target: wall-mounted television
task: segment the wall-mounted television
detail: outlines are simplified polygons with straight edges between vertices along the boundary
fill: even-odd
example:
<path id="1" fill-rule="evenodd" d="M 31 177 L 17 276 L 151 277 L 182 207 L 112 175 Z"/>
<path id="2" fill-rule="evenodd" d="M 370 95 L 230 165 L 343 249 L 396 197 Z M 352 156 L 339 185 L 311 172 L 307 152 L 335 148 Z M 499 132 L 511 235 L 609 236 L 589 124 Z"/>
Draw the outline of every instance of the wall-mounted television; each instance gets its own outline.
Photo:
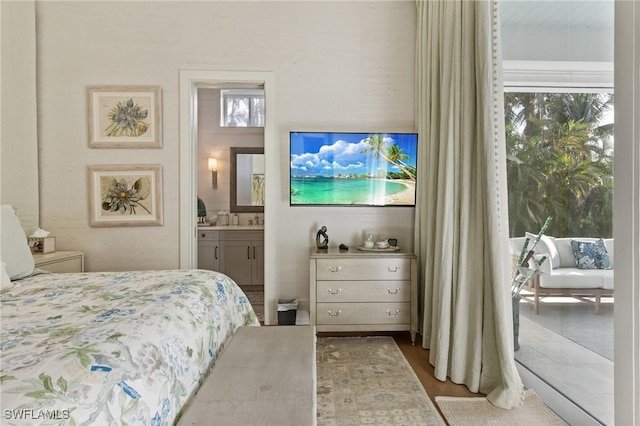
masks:
<path id="1" fill-rule="evenodd" d="M 290 206 L 415 206 L 418 135 L 414 133 L 356 133 L 291 131 L 290 136 Z"/>

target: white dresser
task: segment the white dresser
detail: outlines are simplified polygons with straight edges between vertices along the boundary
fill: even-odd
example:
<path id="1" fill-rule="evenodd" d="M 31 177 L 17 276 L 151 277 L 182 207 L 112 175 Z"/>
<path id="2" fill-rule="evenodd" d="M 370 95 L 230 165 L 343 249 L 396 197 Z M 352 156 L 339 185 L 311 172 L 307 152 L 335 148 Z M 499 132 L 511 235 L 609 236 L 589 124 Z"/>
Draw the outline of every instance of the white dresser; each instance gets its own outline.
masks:
<path id="1" fill-rule="evenodd" d="M 319 332 L 328 331 L 394 331 L 409 330 L 414 343 L 418 325 L 417 304 L 417 257 L 411 253 L 380 251 L 360 251 L 356 249 L 345 251 L 330 248 L 327 252 L 312 249 L 310 257 L 310 322 Z"/>

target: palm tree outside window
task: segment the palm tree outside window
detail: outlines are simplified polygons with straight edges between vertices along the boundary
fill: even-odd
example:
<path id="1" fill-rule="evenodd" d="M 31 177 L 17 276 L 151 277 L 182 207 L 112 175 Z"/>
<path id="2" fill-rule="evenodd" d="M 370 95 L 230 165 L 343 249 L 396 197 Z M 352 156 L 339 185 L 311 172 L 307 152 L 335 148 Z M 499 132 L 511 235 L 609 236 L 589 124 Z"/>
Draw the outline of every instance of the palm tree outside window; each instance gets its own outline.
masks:
<path id="1" fill-rule="evenodd" d="M 612 234 L 613 148 L 613 95 L 609 93 L 528 93 L 506 92 L 505 99 L 510 236 L 520 236 L 532 229 L 537 229 L 547 216 L 554 216 L 548 234 L 559 237 L 598 236 L 609 239 Z"/>
<path id="2" fill-rule="evenodd" d="M 264 89 L 226 89 L 221 91 L 221 116 L 220 123 L 221 127 L 264 127 L 265 108 L 264 97 Z"/>

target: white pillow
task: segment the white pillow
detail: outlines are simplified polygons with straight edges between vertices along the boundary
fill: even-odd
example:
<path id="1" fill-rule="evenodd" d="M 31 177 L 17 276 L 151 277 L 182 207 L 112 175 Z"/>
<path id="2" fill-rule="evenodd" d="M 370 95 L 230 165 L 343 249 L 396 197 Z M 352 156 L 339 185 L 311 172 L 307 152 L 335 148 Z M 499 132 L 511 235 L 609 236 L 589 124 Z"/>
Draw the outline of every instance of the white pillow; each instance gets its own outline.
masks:
<path id="1" fill-rule="evenodd" d="M 534 259 L 539 263 L 543 256 L 545 256 L 548 258 L 539 266 L 539 270 L 541 273 L 550 274 L 552 270 L 553 269 L 550 261 L 548 256 L 546 254 L 542 255 L 534 255 Z"/>
<path id="2" fill-rule="evenodd" d="M 13 285 L 5 267 L 5 262 L 0 262 L 1 263 L 2 263 L 2 269 L 0 279 L 0 291 L 3 291 L 12 287 Z"/>
<path id="3" fill-rule="evenodd" d="M 546 260 L 551 263 L 552 268 L 560 268 L 560 258 L 558 249 L 555 242 L 555 238 L 543 234 L 540 239 L 539 244 L 543 244 L 545 246 L 548 253 L 551 258 Z"/>
<path id="4" fill-rule="evenodd" d="M 14 280 L 26 277 L 33 273 L 35 266 L 34 259 L 28 245 L 27 238 L 19 220 L 14 211 L 13 207 L 7 204 L 2 204 L 0 212 L 0 236 L 1 242 L 0 251 L 2 262 L 5 263 L 6 271 L 11 280 Z"/>
<path id="5" fill-rule="evenodd" d="M 558 250 L 555 243 L 554 238 L 543 234 L 537 244 L 534 250 L 535 254 L 543 254 L 547 256 L 545 263 L 548 263 L 550 268 L 553 269 L 560 267 L 560 259 Z M 529 250 L 537 238 L 537 234 L 526 233 L 525 235 L 530 239 Z"/>

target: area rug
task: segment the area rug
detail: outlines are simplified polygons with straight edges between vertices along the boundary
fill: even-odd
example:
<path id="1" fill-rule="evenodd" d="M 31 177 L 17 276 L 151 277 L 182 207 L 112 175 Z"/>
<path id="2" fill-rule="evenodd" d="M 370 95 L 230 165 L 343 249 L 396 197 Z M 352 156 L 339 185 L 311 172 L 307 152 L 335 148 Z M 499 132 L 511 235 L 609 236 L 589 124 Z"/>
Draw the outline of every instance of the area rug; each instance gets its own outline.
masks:
<path id="1" fill-rule="evenodd" d="M 435 396 L 436 401 L 447 422 L 452 426 L 475 426 L 480 425 L 503 426 L 525 426 L 568 425 L 542 402 L 533 390 L 526 390 L 523 405 L 510 410 L 501 409 L 495 406 L 482 397 L 457 397 Z"/>
<path id="2" fill-rule="evenodd" d="M 437 411 L 411 367 L 392 337 L 383 336 L 379 337 L 318 337 L 316 347 L 317 371 L 317 424 L 342 426 L 365 425 L 445 425 L 444 421 Z"/>
<path id="3" fill-rule="evenodd" d="M 246 295 L 254 310 L 259 321 L 262 323 L 264 322 L 264 292 L 261 290 L 244 290 L 245 294 Z"/>

